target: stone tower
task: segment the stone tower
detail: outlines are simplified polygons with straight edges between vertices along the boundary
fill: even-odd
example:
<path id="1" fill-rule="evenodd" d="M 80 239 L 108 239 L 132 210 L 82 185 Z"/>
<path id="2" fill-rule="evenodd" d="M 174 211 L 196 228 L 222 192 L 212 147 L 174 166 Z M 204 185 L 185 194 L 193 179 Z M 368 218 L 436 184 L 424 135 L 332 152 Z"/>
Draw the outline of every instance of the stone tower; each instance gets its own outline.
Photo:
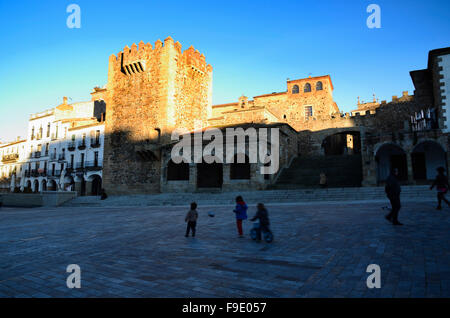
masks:
<path id="1" fill-rule="evenodd" d="M 194 129 L 194 120 L 201 120 L 205 126 L 211 114 L 212 90 L 212 67 L 206 63 L 205 56 L 192 47 L 182 52 L 180 43 L 169 37 L 163 41 L 157 40 L 153 48 L 150 43 L 145 44 L 141 41 L 138 46 L 134 43 L 130 49 L 127 45 L 122 52 L 110 56 L 109 63 L 106 102 L 107 107 L 106 114 L 104 168 L 104 187 L 107 193 L 114 194 L 139 193 L 152 193 L 160 191 L 161 148 L 170 141 L 171 132 L 176 128 Z"/>

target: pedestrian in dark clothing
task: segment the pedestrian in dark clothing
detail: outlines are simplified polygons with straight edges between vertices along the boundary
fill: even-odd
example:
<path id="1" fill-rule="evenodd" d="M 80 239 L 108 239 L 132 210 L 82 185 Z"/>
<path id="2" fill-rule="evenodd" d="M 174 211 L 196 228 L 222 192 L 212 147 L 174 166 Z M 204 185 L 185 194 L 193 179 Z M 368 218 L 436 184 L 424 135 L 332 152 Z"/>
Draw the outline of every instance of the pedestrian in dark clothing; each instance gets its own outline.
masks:
<path id="1" fill-rule="evenodd" d="M 259 203 L 257 206 L 257 212 L 255 216 L 251 219 L 252 222 L 257 220 L 258 218 L 260 226 L 257 239 L 261 241 L 261 233 L 264 232 L 270 232 L 270 228 L 269 227 L 270 223 L 268 215 L 268 212 L 264 205 L 265 204 Z"/>
<path id="2" fill-rule="evenodd" d="M 108 199 L 106 198 L 108 197 L 104 189 L 101 189 L 100 193 L 101 197 L 101 201 L 102 200 Z"/>
<path id="3" fill-rule="evenodd" d="M 196 224 L 198 217 L 198 212 L 196 211 L 197 205 L 194 201 L 193 203 L 192 201 L 190 209 L 187 214 L 185 218 L 185 222 L 187 222 L 187 227 L 185 237 L 188 237 L 189 235 L 190 230 L 192 230 L 192 237 L 195 237 L 196 228 Z"/>
<path id="4" fill-rule="evenodd" d="M 398 169 L 394 168 L 389 176 L 386 181 L 385 191 L 390 202 L 392 208 L 389 214 L 384 217 L 395 225 L 404 225 L 398 221 L 398 217 L 399 211 L 401 207 L 400 198 L 401 188 L 398 179 Z"/>
<path id="5" fill-rule="evenodd" d="M 233 211 L 236 215 L 236 221 L 239 237 L 243 237 L 242 221 L 247 219 L 247 211 L 248 207 L 241 196 L 237 196 L 239 197 L 236 197 L 236 206 L 234 210 Z"/>
<path id="6" fill-rule="evenodd" d="M 447 203 L 450 207 L 450 202 L 445 198 L 445 194 L 448 192 L 449 186 L 448 178 L 445 174 L 445 168 L 441 167 L 439 167 L 438 169 L 437 167 L 438 174 L 436 178 L 430 188 L 431 191 L 436 185 L 437 191 L 438 205 L 437 210 L 441 210 L 442 209 L 441 202 L 443 201 Z"/>

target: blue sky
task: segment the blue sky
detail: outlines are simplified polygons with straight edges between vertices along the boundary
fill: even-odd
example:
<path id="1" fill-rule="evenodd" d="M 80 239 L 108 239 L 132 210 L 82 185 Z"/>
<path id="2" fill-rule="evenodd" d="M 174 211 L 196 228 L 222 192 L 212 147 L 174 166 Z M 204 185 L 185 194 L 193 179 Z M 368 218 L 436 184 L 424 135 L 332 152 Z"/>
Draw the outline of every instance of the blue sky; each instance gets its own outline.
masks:
<path id="1" fill-rule="evenodd" d="M 29 114 L 53 107 L 61 103 L 63 95 L 75 101 L 89 100 L 92 87 L 106 84 L 108 56 L 121 50 L 125 46 L 141 40 L 153 43 L 170 35 L 186 49 L 191 45 L 203 53 L 214 69 L 213 86 L 213 104 L 233 102 L 242 94 L 250 96 L 286 90 L 286 78 L 292 79 L 330 74 L 334 85 L 334 98 L 341 110 L 348 111 L 355 108 L 357 96 L 367 101 L 375 94 L 381 99 L 391 100 L 392 95 L 400 95 L 403 90 L 414 91 L 408 71 L 426 68 L 428 50 L 450 46 L 450 2 L 446 0 L 438 1 L 388 0 L 294 1 L 236 0 L 182 1 L 95 0 L 13 1 L 0 1 L 0 39 L 2 44 L 0 52 L 0 140 L 10 140 L 19 135 L 25 136 Z M 375 3 L 381 7 L 381 29 L 370 29 L 366 27 L 367 5 Z M 69 29 L 66 25 L 67 16 L 66 9 L 73 2 L 81 7 L 81 29 Z"/>

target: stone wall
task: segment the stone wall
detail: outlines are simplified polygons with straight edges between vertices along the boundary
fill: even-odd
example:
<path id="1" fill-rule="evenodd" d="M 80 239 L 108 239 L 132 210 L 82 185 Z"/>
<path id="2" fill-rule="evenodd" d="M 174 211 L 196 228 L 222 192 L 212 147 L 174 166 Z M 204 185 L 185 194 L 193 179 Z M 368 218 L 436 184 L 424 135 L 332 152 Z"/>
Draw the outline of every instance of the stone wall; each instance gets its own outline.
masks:
<path id="1" fill-rule="evenodd" d="M 153 48 L 151 44 L 139 43 L 139 47 L 135 44 L 126 48 L 117 55 L 112 55 L 109 60 L 109 65 L 106 101 L 107 108 L 105 134 L 104 179 L 104 187 L 108 193 L 140 193 L 159 192 L 161 165 L 159 159 L 161 153 L 155 148 L 152 159 L 140 157 L 136 149 L 149 144 L 160 145 L 170 140 L 170 135 L 174 128 L 194 129 L 194 120 L 199 120 L 205 123 L 211 113 L 212 67 L 206 64 L 205 57 L 192 47 L 182 52 L 180 42 L 175 42 L 169 37 L 162 43 L 159 39 Z"/>

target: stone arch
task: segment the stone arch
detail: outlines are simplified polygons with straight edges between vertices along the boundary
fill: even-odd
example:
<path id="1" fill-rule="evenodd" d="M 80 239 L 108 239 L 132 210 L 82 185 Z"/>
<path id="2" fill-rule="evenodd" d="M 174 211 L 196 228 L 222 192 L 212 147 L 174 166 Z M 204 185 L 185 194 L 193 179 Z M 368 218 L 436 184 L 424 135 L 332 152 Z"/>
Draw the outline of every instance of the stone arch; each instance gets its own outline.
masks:
<path id="1" fill-rule="evenodd" d="M 75 181 L 73 177 L 69 175 L 66 175 L 64 179 L 63 190 L 75 191 Z"/>
<path id="2" fill-rule="evenodd" d="M 55 180 L 50 180 L 48 183 L 48 190 L 51 191 L 56 191 L 57 189 L 57 185 Z"/>
<path id="3" fill-rule="evenodd" d="M 102 179 L 100 175 L 96 174 L 91 174 L 87 179 L 87 180 L 90 184 L 90 188 L 87 188 L 86 191 L 88 193 L 91 195 L 95 196 L 99 196 L 101 194 L 102 184 Z"/>
<path id="4" fill-rule="evenodd" d="M 41 191 L 47 191 L 47 182 L 45 179 L 41 181 Z"/>
<path id="5" fill-rule="evenodd" d="M 407 159 L 407 155 L 404 149 L 399 145 L 391 142 L 387 142 L 376 146 L 374 151 L 375 155 L 375 159 L 377 163 L 377 178 L 378 182 L 382 182 L 386 180 L 393 168 L 397 168 L 399 172 L 398 179 L 404 181 L 408 179 Z"/>
<path id="6" fill-rule="evenodd" d="M 34 180 L 33 185 L 33 192 L 38 193 L 39 191 L 39 182 L 36 178 L 36 180 Z"/>
<path id="7" fill-rule="evenodd" d="M 30 180 L 29 179 L 26 183 L 26 187 L 24 188 L 24 192 L 27 193 L 31 193 L 32 191 L 32 184 Z"/>
<path id="8" fill-rule="evenodd" d="M 323 150 L 325 155 L 344 155 L 361 154 L 361 142 L 360 131 L 353 128 L 342 128 L 340 129 L 334 129 L 329 133 L 324 136 L 321 141 L 321 146 Z"/>
<path id="9" fill-rule="evenodd" d="M 251 170 L 250 161 L 248 156 L 244 154 L 236 154 L 234 157 L 234 162 L 230 164 L 230 179 L 233 180 L 239 179 L 240 180 L 250 180 L 251 176 Z M 245 161 L 243 162 L 238 162 L 239 157 L 241 157 L 241 161 Z M 244 160 L 242 160 L 242 155 L 243 157 Z"/>
<path id="10" fill-rule="evenodd" d="M 87 191 L 87 187 L 86 180 L 83 175 L 77 175 L 75 181 L 75 186 L 76 190 L 80 196 L 85 196 Z"/>
<path id="11" fill-rule="evenodd" d="M 222 188 L 223 182 L 223 164 L 219 162 L 214 162 L 209 164 L 205 162 L 196 164 L 197 174 L 197 188 Z M 216 161 L 220 161 L 220 158 L 217 158 Z"/>
<path id="12" fill-rule="evenodd" d="M 189 179 L 189 164 L 184 162 L 182 162 L 178 164 L 174 163 L 172 159 L 170 159 L 167 164 L 167 181 L 188 181 Z"/>
<path id="13" fill-rule="evenodd" d="M 436 176 L 437 173 L 436 170 L 439 167 L 444 167 L 447 171 L 447 155 L 445 149 L 441 144 L 436 141 L 431 139 L 421 141 L 415 145 L 411 152 L 411 160 L 414 180 L 418 181 L 422 181 L 433 180 Z"/>

